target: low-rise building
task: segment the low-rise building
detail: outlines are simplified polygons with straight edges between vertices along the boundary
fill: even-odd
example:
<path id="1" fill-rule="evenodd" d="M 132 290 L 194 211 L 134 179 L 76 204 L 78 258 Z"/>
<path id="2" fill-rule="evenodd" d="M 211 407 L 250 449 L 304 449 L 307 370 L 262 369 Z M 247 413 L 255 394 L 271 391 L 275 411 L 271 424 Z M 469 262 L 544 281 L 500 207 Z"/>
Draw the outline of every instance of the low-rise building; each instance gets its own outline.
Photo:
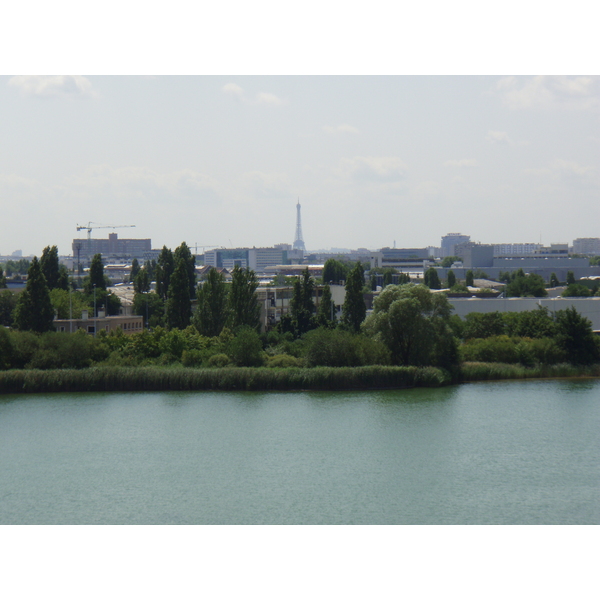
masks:
<path id="1" fill-rule="evenodd" d="M 94 335 L 101 331 L 109 332 L 114 331 L 121 330 L 126 334 L 140 333 L 144 328 L 142 316 L 134 315 L 105 316 L 104 311 L 99 311 L 98 316 L 89 318 L 87 311 L 83 311 L 82 318 L 78 319 L 54 319 L 53 324 L 57 332 L 75 332 L 81 329 L 90 335 Z"/>

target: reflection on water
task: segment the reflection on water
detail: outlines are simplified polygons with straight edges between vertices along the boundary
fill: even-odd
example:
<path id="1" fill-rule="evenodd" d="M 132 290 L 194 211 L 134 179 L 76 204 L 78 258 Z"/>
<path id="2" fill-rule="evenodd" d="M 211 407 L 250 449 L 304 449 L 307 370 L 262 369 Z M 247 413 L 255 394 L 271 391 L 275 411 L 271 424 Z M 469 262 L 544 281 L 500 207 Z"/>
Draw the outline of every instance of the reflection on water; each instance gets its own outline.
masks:
<path id="1" fill-rule="evenodd" d="M 4 396 L 0 401 L 0 523 L 217 523 L 357 523 L 380 524 L 509 523 L 599 523 L 598 486 L 600 471 L 600 381 L 594 380 L 502 382 L 404 390 L 341 392 L 230 393 L 196 392 Z"/>

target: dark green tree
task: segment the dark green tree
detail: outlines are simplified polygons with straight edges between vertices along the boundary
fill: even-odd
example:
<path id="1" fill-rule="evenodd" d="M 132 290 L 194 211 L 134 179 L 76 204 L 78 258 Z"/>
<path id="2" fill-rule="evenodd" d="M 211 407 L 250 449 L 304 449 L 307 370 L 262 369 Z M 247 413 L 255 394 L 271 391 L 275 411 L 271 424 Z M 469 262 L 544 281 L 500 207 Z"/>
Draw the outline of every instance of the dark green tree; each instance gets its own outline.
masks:
<path id="1" fill-rule="evenodd" d="M 232 272 L 232 280 L 228 296 L 229 327 L 234 330 L 239 327 L 246 326 L 259 330 L 260 325 L 260 308 L 256 291 L 258 287 L 258 280 L 254 271 L 247 268 L 243 269 L 236 264 Z"/>
<path id="2" fill-rule="evenodd" d="M 568 285 L 564 291 L 562 292 L 561 297 L 588 297 L 592 295 L 592 293 L 590 289 L 584 285 L 577 283 L 573 283 Z"/>
<path id="3" fill-rule="evenodd" d="M 71 286 L 68 270 L 65 265 L 60 265 L 58 278 L 56 286 L 57 289 L 68 291 Z"/>
<path id="4" fill-rule="evenodd" d="M 5 278 L 2 267 L 0 265 L 0 289 L 7 288 L 6 278 Z"/>
<path id="5" fill-rule="evenodd" d="M 171 277 L 165 305 L 165 318 L 168 329 L 184 329 L 189 326 L 192 314 L 188 271 L 187 265 L 184 258 L 179 258 L 175 265 L 175 268 Z"/>
<path id="6" fill-rule="evenodd" d="M 468 270 L 466 274 L 466 281 L 465 285 L 468 287 L 473 287 L 474 285 L 474 279 L 472 270 Z"/>
<path id="7" fill-rule="evenodd" d="M 347 279 L 348 271 L 348 267 L 344 262 L 331 258 L 326 260 L 323 268 L 322 277 L 323 283 L 330 283 L 337 284 Z"/>
<path id="8" fill-rule="evenodd" d="M 556 334 L 556 325 L 553 319 L 550 315 L 546 307 L 538 307 L 537 309 L 529 311 L 517 312 L 507 312 L 502 315 L 506 326 L 505 333 L 510 336 L 517 337 L 538 338 L 553 338 Z"/>
<path id="9" fill-rule="evenodd" d="M 138 261 L 135 257 L 132 262 L 129 279 L 130 282 L 135 282 L 136 277 L 140 271 L 140 266 Z"/>
<path id="10" fill-rule="evenodd" d="M 155 281 L 156 277 L 156 269 L 157 265 L 156 260 L 146 260 L 144 264 L 144 268 L 148 273 L 150 280 L 151 281 Z"/>
<path id="11" fill-rule="evenodd" d="M 249 367 L 262 365 L 263 361 L 262 354 L 262 343 L 259 335 L 255 327 L 245 326 L 241 326 L 236 332 L 235 336 L 229 342 L 227 346 L 227 353 L 236 366 L 245 366 Z"/>
<path id="12" fill-rule="evenodd" d="M 179 259 L 183 260 L 186 266 L 188 278 L 189 294 L 191 299 L 196 297 L 196 285 L 195 256 L 192 255 L 190 250 L 186 243 L 182 242 L 180 246 L 177 247 L 173 255 L 175 265 Z"/>
<path id="13" fill-rule="evenodd" d="M 425 285 L 431 289 L 441 289 L 441 284 L 436 268 L 431 267 L 424 273 L 424 281 Z"/>
<path id="14" fill-rule="evenodd" d="M 300 337 L 310 330 L 317 326 L 313 316 L 315 312 L 315 307 L 313 299 L 314 282 L 307 267 L 303 272 L 301 277 L 296 277 L 294 281 L 292 297 L 290 303 L 290 311 L 291 327 L 295 337 Z"/>
<path id="15" fill-rule="evenodd" d="M 447 284 L 448 288 L 452 288 L 456 283 L 456 277 L 452 270 L 449 270 L 447 276 Z"/>
<path id="16" fill-rule="evenodd" d="M 58 250 L 56 245 L 52 246 L 53 247 L 48 246 L 44 248 L 40 261 L 40 268 L 46 280 L 49 291 L 58 287 L 59 269 L 59 265 Z"/>
<path id="17" fill-rule="evenodd" d="M 566 281 L 567 285 L 570 285 L 576 283 L 574 275 L 572 271 L 568 271 L 567 274 Z"/>
<path id="18" fill-rule="evenodd" d="M 333 302 L 330 288 L 328 284 L 326 284 L 323 289 L 318 309 L 316 319 L 319 326 L 327 328 L 335 328 L 337 319 L 335 312 L 335 306 Z"/>
<path id="19" fill-rule="evenodd" d="M 393 283 L 393 276 L 396 272 L 395 269 L 390 268 L 386 268 L 383 273 L 383 287 L 387 287 L 385 286 L 390 285 Z"/>
<path id="20" fill-rule="evenodd" d="M 149 292 L 147 293 L 138 293 L 134 295 L 133 304 L 133 308 L 134 314 L 143 316 L 147 327 L 153 328 L 162 325 L 164 321 L 164 301 L 154 292 Z"/>
<path id="21" fill-rule="evenodd" d="M 364 271 L 361 263 L 358 261 L 348 275 L 345 287 L 345 299 L 342 310 L 342 325 L 350 331 L 358 332 L 362 323 L 366 316 L 366 306 L 363 294 L 364 278 Z"/>
<path id="22" fill-rule="evenodd" d="M 497 311 L 488 313 L 470 313 L 466 315 L 463 333 L 464 339 L 479 338 L 486 338 L 505 334 L 506 325 L 502 313 Z"/>
<path id="23" fill-rule="evenodd" d="M 107 286 L 101 254 L 95 254 L 92 259 L 89 271 L 89 276 L 84 286 L 85 292 L 89 294 L 93 293 L 94 287 L 98 290 L 106 290 Z"/>
<path id="24" fill-rule="evenodd" d="M 198 306 L 193 318 L 193 323 L 200 334 L 209 337 L 214 337 L 219 335 L 223 329 L 227 321 L 228 316 L 227 311 L 227 288 L 224 275 L 218 272 L 216 268 L 211 268 L 208 272 L 207 276 L 203 284 L 198 287 L 197 294 Z"/>
<path id="25" fill-rule="evenodd" d="M 441 265 L 443 268 L 447 268 L 452 266 L 453 263 L 459 261 L 459 263 L 462 259 L 460 257 L 456 256 L 449 256 L 447 257 L 446 257 L 442 260 Z"/>
<path id="26" fill-rule="evenodd" d="M 28 273 L 28 278 L 25 290 L 19 296 L 14 312 L 14 323 L 17 329 L 25 331 L 30 331 L 40 333 L 52 330 L 53 326 L 54 311 L 51 302 L 48 288 L 37 257 L 33 257 Z"/>
<path id="27" fill-rule="evenodd" d="M 172 251 L 165 246 L 163 246 L 157 262 L 156 271 L 156 291 L 163 300 L 166 300 L 170 284 L 170 280 L 174 270 L 174 259 Z"/>
<path id="28" fill-rule="evenodd" d="M 553 272 L 550 277 L 549 283 L 549 287 L 558 287 L 560 284 L 558 279 L 555 273 Z"/>
<path id="29" fill-rule="evenodd" d="M 148 273 L 145 269 L 139 269 L 133 282 L 134 286 L 134 292 L 139 294 L 140 293 L 144 293 L 150 291 L 150 279 Z"/>
<path id="30" fill-rule="evenodd" d="M 588 319 L 580 315 L 574 307 L 557 311 L 556 316 L 557 334 L 555 338 L 558 344 L 566 353 L 570 362 L 574 364 L 592 364 L 596 362 L 600 359 L 599 345 L 593 334 L 591 323 Z"/>
<path id="31" fill-rule="evenodd" d="M 520 269 L 510 274 L 510 280 L 505 289 L 507 297 L 545 297 L 547 294 L 545 283 L 542 277 L 537 274 L 526 274 Z"/>
<path id="32" fill-rule="evenodd" d="M 0 292 L 0 325 L 11 327 L 13 323 L 13 312 L 16 306 L 17 299 L 15 294 L 10 290 L 7 289 Z"/>

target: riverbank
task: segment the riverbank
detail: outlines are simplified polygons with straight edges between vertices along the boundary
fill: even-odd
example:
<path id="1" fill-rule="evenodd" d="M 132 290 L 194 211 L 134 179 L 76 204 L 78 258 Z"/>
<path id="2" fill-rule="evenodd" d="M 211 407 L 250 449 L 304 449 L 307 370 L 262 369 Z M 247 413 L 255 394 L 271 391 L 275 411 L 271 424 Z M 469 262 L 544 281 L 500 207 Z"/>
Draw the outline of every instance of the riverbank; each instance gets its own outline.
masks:
<path id="1" fill-rule="evenodd" d="M 0 394 L 21 393 L 74 392 L 97 391 L 105 392 L 120 391 L 177 391 L 210 390 L 233 391 L 254 390 L 258 391 L 327 390 L 403 389 L 417 387 L 439 387 L 455 383 L 532 378 L 600 377 L 600 365 L 584 367 L 565 364 L 549 366 L 527 367 L 495 363 L 464 363 L 458 371 L 452 375 L 445 370 L 433 367 L 395 367 L 391 366 L 288 368 L 281 369 L 232 367 L 217 369 L 198 369 L 175 367 L 94 367 L 85 369 L 45 370 L 9 370 L 0 372 Z"/>

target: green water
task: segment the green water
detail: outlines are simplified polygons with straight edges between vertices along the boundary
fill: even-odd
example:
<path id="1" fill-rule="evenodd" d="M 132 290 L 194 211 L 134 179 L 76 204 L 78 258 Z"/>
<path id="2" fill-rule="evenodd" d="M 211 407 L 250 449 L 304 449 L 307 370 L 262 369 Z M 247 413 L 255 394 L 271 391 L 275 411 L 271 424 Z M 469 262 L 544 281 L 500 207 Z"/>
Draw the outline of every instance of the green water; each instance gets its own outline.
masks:
<path id="1" fill-rule="evenodd" d="M 566 381 L 493 382 L 435 389 L 341 393 L 217 393 L 59 394 L 0 397 L 0 524 L 596 524 L 600 522 L 600 380 Z"/>

